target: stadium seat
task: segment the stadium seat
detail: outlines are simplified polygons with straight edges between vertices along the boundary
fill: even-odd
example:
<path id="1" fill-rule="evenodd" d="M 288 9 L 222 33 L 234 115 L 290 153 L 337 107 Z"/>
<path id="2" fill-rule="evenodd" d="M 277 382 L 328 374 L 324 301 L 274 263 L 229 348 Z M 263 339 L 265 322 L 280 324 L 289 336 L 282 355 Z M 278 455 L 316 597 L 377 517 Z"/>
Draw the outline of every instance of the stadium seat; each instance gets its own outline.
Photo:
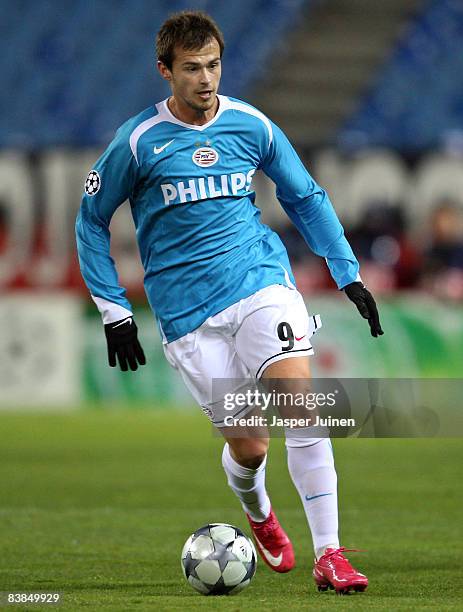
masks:
<path id="1" fill-rule="evenodd" d="M 4 88 L 0 103 L 0 146 L 30 149 L 56 145 L 87 146 L 106 144 L 118 126 L 127 118 L 168 94 L 168 86 L 154 75 L 155 58 L 154 39 L 157 28 L 170 13 L 192 7 L 186 0 L 162 1 L 138 0 L 132 3 L 115 0 L 65 0 L 57 4 L 54 0 L 42 0 L 36 3 L 25 0 L 0 0 L 0 33 L 3 51 L 0 55 L 0 75 Z M 223 29 L 226 41 L 225 67 L 221 92 L 240 97 L 249 83 L 259 74 L 278 37 L 295 21 L 299 12 L 311 0 L 197 0 L 193 5 L 210 13 Z"/>
<path id="2" fill-rule="evenodd" d="M 338 141 L 345 146 L 354 140 L 369 145 L 385 145 L 412 152 L 440 145 L 447 135 L 463 125 L 463 80 L 455 76 L 463 74 L 463 3 L 455 0 L 431 0 L 406 30 L 356 111 L 339 130 Z"/>

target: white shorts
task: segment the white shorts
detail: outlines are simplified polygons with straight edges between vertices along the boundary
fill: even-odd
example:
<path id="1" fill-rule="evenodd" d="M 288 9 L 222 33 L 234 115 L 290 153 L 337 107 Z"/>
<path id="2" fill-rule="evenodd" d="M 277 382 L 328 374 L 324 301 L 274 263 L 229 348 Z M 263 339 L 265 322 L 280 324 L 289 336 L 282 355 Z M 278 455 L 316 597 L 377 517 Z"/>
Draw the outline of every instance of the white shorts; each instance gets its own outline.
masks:
<path id="1" fill-rule="evenodd" d="M 186 385 L 203 410 L 215 425 L 220 426 L 223 421 L 222 409 L 224 396 L 214 397 L 212 380 L 225 379 L 232 381 L 259 379 L 269 365 L 285 358 L 310 355 L 314 353 L 310 340 L 315 331 L 321 327 L 320 315 L 309 316 L 302 295 L 295 289 L 280 285 L 271 285 L 240 301 L 206 320 L 199 328 L 172 342 L 163 345 L 166 357 L 170 364 L 179 371 Z M 246 414 L 243 409 L 238 416 Z M 236 387 L 228 391 L 236 392 Z"/>

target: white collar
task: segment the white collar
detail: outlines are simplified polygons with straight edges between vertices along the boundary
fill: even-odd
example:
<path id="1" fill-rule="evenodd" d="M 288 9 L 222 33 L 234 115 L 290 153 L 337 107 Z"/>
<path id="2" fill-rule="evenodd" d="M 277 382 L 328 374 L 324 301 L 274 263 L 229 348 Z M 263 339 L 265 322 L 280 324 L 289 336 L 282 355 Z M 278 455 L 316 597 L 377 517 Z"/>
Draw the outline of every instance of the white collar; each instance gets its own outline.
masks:
<path id="1" fill-rule="evenodd" d="M 173 115 L 168 106 L 168 102 L 169 98 L 167 98 L 156 105 L 158 112 L 163 115 L 165 120 L 175 124 L 177 124 L 190 129 L 201 131 L 209 127 L 216 122 L 222 113 L 230 106 L 228 98 L 222 95 L 217 95 L 219 106 L 215 115 L 210 121 L 202 125 L 194 125 L 183 122 Z"/>

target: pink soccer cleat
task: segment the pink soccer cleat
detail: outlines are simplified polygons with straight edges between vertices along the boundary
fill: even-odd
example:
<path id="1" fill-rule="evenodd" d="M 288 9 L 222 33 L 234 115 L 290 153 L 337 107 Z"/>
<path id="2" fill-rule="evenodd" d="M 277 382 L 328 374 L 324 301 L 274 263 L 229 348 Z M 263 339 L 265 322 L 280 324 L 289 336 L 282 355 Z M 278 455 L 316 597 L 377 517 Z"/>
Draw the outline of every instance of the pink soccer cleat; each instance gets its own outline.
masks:
<path id="1" fill-rule="evenodd" d="M 249 515 L 246 515 L 250 524 L 255 542 L 258 550 L 263 560 L 272 570 L 281 573 L 289 572 L 295 565 L 294 551 L 291 542 L 281 526 L 272 509 L 266 521 L 258 522 L 252 520 Z"/>
<path id="2" fill-rule="evenodd" d="M 349 562 L 342 553 L 345 551 L 357 552 L 353 549 L 348 549 L 341 547 L 336 549 L 328 548 L 318 561 L 315 561 L 313 572 L 314 579 L 319 591 L 325 591 L 329 588 L 334 589 L 337 594 L 348 594 L 350 590 L 359 591 L 364 591 L 368 585 L 368 578 L 351 566 Z"/>

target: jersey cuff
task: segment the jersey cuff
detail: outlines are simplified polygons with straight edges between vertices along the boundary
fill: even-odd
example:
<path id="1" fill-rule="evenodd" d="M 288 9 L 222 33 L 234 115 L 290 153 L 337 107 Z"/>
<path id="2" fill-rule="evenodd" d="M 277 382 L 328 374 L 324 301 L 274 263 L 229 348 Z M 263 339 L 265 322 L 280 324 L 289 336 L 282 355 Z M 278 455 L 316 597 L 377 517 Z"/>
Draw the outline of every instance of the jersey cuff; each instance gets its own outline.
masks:
<path id="1" fill-rule="evenodd" d="M 132 312 L 126 308 L 118 304 L 113 303 L 105 299 L 91 295 L 91 296 L 97 307 L 101 315 L 104 324 L 112 323 L 128 317 L 133 316 Z"/>
<path id="2" fill-rule="evenodd" d="M 363 286 L 364 284 L 361 277 L 359 273 L 357 273 L 357 275 L 354 281 L 350 281 L 350 283 L 348 283 L 339 288 L 340 291 L 344 290 L 346 286 L 354 282 L 358 282 L 362 283 Z"/>

